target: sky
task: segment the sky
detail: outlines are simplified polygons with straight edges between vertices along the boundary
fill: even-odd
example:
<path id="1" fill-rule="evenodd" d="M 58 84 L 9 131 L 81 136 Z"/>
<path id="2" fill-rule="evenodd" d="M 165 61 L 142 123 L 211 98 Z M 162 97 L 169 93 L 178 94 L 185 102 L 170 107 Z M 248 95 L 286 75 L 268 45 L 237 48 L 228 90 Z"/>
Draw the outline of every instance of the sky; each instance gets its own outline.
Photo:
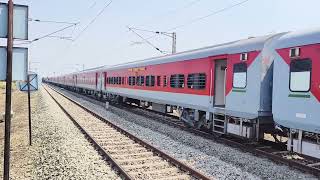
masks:
<path id="1" fill-rule="evenodd" d="M 280 32 L 292 31 L 313 28 L 320 28 L 319 20 L 320 16 L 319 10 L 320 0 L 249 0 L 240 5 L 192 23 L 190 21 L 231 6 L 245 0 L 112 0 L 111 4 L 105 10 L 92 24 L 88 25 L 110 0 L 13 0 L 17 4 L 29 5 L 29 18 L 49 21 L 80 22 L 76 26 L 54 35 L 64 37 L 78 37 L 75 41 L 65 40 L 57 38 L 45 38 L 30 44 L 22 45 L 29 48 L 29 59 L 31 66 L 31 70 L 36 71 L 42 76 L 50 76 L 74 72 L 82 69 L 82 67 L 89 68 L 105 65 L 111 65 L 163 55 L 127 28 L 128 26 L 152 31 L 177 32 L 177 52 L 213 45 L 246 38 Z M 31 22 L 29 24 L 29 41 L 68 26 L 64 24 Z M 172 41 L 168 36 L 157 35 L 149 40 L 153 45 L 164 51 L 170 52 Z M 142 31 L 135 31 L 145 39 L 156 34 Z M 176 30 L 171 28 L 184 25 Z M 0 39 L 0 46 L 5 41 Z M 84 27 L 89 27 L 84 31 Z M 8 2 L 2 0 L 0 2 Z"/>

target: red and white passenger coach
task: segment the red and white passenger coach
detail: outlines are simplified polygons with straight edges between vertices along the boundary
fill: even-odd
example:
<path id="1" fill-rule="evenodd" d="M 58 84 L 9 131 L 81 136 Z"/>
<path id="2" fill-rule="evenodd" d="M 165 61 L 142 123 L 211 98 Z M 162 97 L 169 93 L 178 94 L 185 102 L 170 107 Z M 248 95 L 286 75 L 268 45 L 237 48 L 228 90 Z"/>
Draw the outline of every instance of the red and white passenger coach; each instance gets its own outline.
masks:
<path id="1" fill-rule="evenodd" d="M 302 32 L 289 32 L 245 39 L 161 57 L 157 57 L 113 66 L 103 67 L 57 77 L 49 77 L 47 81 L 81 92 L 89 93 L 106 99 L 134 103 L 144 107 L 149 107 L 156 111 L 167 113 L 178 112 L 181 120 L 191 127 L 211 130 L 216 133 L 223 134 L 230 134 L 252 139 L 259 140 L 264 138 L 265 133 L 284 136 L 288 139 L 287 144 L 289 150 L 320 158 L 320 42 L 320 29 L 301 31 Z"/>

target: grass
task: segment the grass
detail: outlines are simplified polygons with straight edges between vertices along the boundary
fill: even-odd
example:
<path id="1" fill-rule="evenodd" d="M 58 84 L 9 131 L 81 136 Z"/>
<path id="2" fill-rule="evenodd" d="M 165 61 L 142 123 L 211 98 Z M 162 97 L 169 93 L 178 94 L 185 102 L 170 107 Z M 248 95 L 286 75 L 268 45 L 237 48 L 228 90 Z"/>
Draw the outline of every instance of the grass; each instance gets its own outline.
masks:
<path id="1" fill-rule="evenodd" d="M 5 87 L 5 82 L 0 82 L 0 89 L 5 89 L 6 85 Z"/>
<path id="2" fill-rule="evenodd" d="M 6 83 L 4 82 L 0 82 L 0 90 L 7 88 L 6 87 Z M 16 90 L 17 89 L 16 86 L 16 82 L 13 82 L 12 85 L 12 90 Z"/>

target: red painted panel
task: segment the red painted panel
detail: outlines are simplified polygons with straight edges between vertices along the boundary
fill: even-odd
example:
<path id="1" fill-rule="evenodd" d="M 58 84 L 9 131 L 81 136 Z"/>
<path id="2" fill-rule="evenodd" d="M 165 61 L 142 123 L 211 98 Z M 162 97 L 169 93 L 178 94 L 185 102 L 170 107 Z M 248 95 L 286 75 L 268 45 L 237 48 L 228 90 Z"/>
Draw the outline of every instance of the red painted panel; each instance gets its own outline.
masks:
<path id="1" fill-rule="evenodd" d="M 117 85 L 107 84 L 107 86 L 112 87 L 120 87 L 132 89 L 136 89 L 157 91 L 161 91 L 179 93 L 193 94 L 204 95 L 209 95 L 210 84 L 211 76 L 210 78 L 211 62 L 211 58 L 207 57 L 209 58 L 204 58 L 192 60 L 176 62 L 163 64 L 153 65 L 148 66 L 144 67 L 135 67 L 138 68 L 145 69 L 135 72 L 129 71 L 129 69 L 116 70 L 107 72 L 107 77 L 126 77 L 125 85 Z M 134 85 L 136 86 L 128 86 L 127 81 L 129 76 L 146 76 L 151 75 L 155 76 L 155 81 L 157 78 L 157 76 L 161 76 L 161 86 L 157 86 L 156 82 L 154 87 L 140 86 Z M 197 90 L 191 89 L 187 87 L 187 78 L 188 74 L 192 74 L 193 73 L 205 73 L 207 81 L 206 84 L 206 88 L 202 90 Z M 185 88 L 170 88 L 170 76 L 175 74 L 185 74 Z M 167 79 L 167 86 L 163 88 L 163 79 L 165 75 Z"/>
<path id="2" fill-rule="evenodd" d="M 129 70 L 133 68 L 129 68 L 104 72 L 105 76 L 105 87 L 118 87 L 131 89 L 135 89 L 168 92 L 189 94 L 206 95 L 212 95 L 214 91 L 214 60 L 227 59 L 227 65 L 228 67 L 227 72 L 226 95 L 232 90 L 233 64 L 240 62 L 240 54 L 234 54 L 232 55 L 222 55 L 211 57 L 176 62 L 154 65 L 143 67 L 135 67 L 141 69 L 135 72 Z M 151 87 L 143 86 L 129 86 L 127 82 L 129 76 L 146 76 L 151 75 L 155 76 L 155 80 L 157 81 L 157 76 L 161 76 L 161 86 L 157 86 L 157 82 L 155 82 L 155 86 Z M 197 90 L 191 89 L 187 87 L 187 79 L 188 75 L 194 73 L 206 73 L 206 88 L 202 90 Z M 96 72 L 91 72 L 89 73 L 82 73 L 78 75 L 79 80 L 78 81 L 79 84 L 91 85 L 95 86 L 97 82 L 96 81 Z M 185 74 L 185 88 L 170 88 L 170 76 L 175 74 Z M 125 83 L 120 85 L 111 84 L 107 84 L 107 77 L 125 77 Z M 254 51 L 248 53 L 248 60 L 244 62 L 246 62 L 249 67 L 256 58 L 260 52 Z M 167 86 L 163 87 L 164 75 L 167 79 Z M 212 88 L 210 88 L 211 82 L 212 80 Z"/>
<path id="3" fill-rule="evenodd" d="M 312 45 L 300 46 L 300 55 L 299 59 L 301 59 L 310 58 L 312 61 L 312 75 L 311 90 L 312 94 L 319 100 L 320 103 L 320 44 L 316 44 Z M 278 53 L 287 64 L 290 65 L 291 59 L 289 55 L 290 49 L 292 48 L 286 48 L 282 49 L 278 49 L 277 51 Z"/>
<path id="4" fill-rule="evenodd" d="M 96 72 L 90 72 L 86 73 L 82 73 L 78 74 L 79 81 L 78 82 L 79 85 L 88 85 L 93 87 L 91 88 L 95 88 L 96 86 Z"/>

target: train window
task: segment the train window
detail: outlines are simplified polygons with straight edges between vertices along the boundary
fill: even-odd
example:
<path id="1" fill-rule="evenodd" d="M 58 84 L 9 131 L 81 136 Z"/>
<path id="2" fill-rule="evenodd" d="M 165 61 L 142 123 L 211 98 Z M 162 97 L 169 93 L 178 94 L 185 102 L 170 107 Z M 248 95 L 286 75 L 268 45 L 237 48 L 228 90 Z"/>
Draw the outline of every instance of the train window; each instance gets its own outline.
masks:
<path id="1" fill-rule="evenodd" d="M 121 85 L 121 77 L 118 77 L 118 84 Z"/>
<path id="2" fill-rule="evenodd" d="M 297 92 L 309 92 L 311 87 L 311 77 L 312 63 L 310 59 L 304 59 L 300 60 L 292 60 L 290 66 L 290 79 L 289 81 L 290 91 Z"/>
<path id="3" fill-rule="evenodd" d="M 132 85 L 135 86 L 136 84 L 136 80 L 135 82 L 136 77 L 133 76 L 132 79 Z"/>
<path id="4" fill-rule="evenodd" d="M 151 86 L 155 86 L 155 76 L 150 76 L 150 84 Z"/>
<path id="5" fill-rule="evenodd" d="M 197 73 L 193 74 L 189 74 L 188 77 L 187 84 L 188 88 L 195 89 L 205 89 L 206 85 L 206 74 L 204 73 Z"/>
<path id="6" fill-rule="evenodd" d="M 170 80 L 170 86 L 173 88 L 184 88 L 185 83 L 184 76 L 183 74 L 177 74 L 175 75 L 171 75 Z"/>
<path id="7" fill-rule="evenodd" d="M 165 75 L 163 78 L 163 86 L 166 87 L 167 85 L 167 77 Z"/>
<path id="8" fill-rule="evenodd" d="M 142 85 L 143 87 L 145 83 L 145 77 L 143 76 L 141 76 L 141 80 L 140 81 Z"/>
<path id="9" fill-rule="evenodd" d="M 161 76 L 157 76 L 157 86 L 160 86 L 161 84 Z"/>
<path id="10" fill-rule="evenodd" d="M 150 86 L 150 76 L 146 76 L 146 86 Z"/>
<path id="11" fill-rule="evenodd" d="M 125 79 L 126 78 L 122 77 L 122 82 L 123 86 L 125 83 Z"/>
<path id="12" fill-rule="evenodd" d="M 137 80 L 136 78 L 137 84 L 139 86 L 144 86 L 144 76 L 137 76 Z"/>
<path id="13" fill-rule="evenodd" d="M 233 74 L 233 87 L 236 88 L 246 88 L 247 84 L 247 64 L 245 63 L 239 63 L 234 65 Z"/>
<path id="14" fill-rule="evenodd" d="M 140 76 L 137 76 L 136 79 L 136 85 L 139 86 L 140 86 Z"/>
<path id="15" fill-rule="evenodd" d="M 133 76 L 131 78 L 131 86 L 135 86 L 136 82 L 136 78 L 137 77 Z"/>
<path id="16" fill-rule="evenodd" d="M 155 86 L 155 76 L 154 76 L 148 75 L 150 76 L 146 76 L 146 86 Z"/>

